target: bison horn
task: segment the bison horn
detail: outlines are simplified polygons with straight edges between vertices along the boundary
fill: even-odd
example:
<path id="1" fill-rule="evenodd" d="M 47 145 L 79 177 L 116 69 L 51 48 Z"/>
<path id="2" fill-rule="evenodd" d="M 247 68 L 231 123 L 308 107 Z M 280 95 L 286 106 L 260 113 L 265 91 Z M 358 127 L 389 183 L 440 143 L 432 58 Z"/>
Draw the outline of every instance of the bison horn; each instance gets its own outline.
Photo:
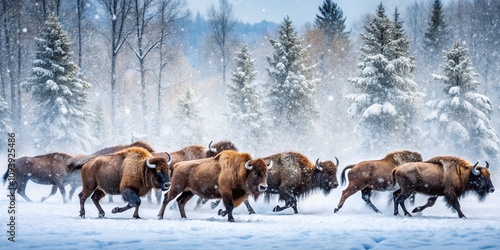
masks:
<path id="1" fill-rule="evenodd" d="M 267 168 L 268 170 L 272 168 L 273 164 L 273 163 L 272 159 L 267 166 Z"/>
<path id="2" fill-rule="evenodd" d="M 250 165 L 249 164 L 250 160 L 248 160 L 245 164 L 245 168 L 249 170 L 252 170 L 254 168 Z"/>
<path id="3" fill-rule="evenodd" d="M 339 164 L 339 161 L 337 157 L 335 157 L 336 161 L 336 165 L 338 168 Z"/>
<path id="4" fill-rule="evenodd" d="M 320 165 L 319 167 L 319 158 L 318 158 L 315 163 L 315 167 L 320 171 L 323 171 L 323 169 Z"/>
<path id="5" fill-rule="evenodd" d="M 480 175 L 480 171 L 476 169 L 476 168 L 478 164 L 478 162 L 472 167 L 471 171 L 475 176 L 479 176 Z"/>
<path id="6" fill-rule="evenodd" d="M 168 152 L 164 152 L 166 153 L 168 157 L 168 161 L 167 164 L 170 165 L 172 161 L 172 157 L 171 156 Z"/>
<path id="7" fill-rule="evenodd" d="M 486 167 L 484 168 L 489 169 L 489 163 L 486 161 L 485 160 L 486 166 Z"/>
<path id="8" fill-rule="evenodd" d="M 152 156 L 148 157 L 147 161 L 146 162 L 147 167 L 153 169 L 157 168 L 156 167 L 156 164 L 151 164 L 149 161 L 151 157 Z"/>
<path id="9" fill-rule="evenodd" d="M 213 142 L 214 141 L 211 141 L 208 146 L 210 151 L 214 152 L 212 153 L 217 153 L 217 149 L 216 148 L 212 148 L 211 145 Z"/>

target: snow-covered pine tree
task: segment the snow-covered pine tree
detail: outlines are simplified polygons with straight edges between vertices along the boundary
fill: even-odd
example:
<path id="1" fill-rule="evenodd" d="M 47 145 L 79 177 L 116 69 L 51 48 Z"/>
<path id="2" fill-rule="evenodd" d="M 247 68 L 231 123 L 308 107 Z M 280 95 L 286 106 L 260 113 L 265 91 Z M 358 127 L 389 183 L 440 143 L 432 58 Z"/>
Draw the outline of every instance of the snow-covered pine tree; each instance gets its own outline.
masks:
<path id="1" fill-rule="evenodd" d="M 25 91 L 30 93 L 35 105 L 31 110 L 34 119 L 31 125 L 35 146 L 45 151 L 66 149 L 85 150 L 94 139 L 88 129 L 87 119 L 93 115 L 85 106 L 88 94 L 87 92 L 91 85 L 79 78 L 79 69 L 71 60 L 71 45 L 67 33 L 62 29 L 58 20 L 54 14 L 50 14 L 35 41 L 36 45 L 36 53 L 30 77 L 22 86 Z"/>
<path id="2" fill-rule="evenodd" d="M 417 85 L 412 79 L 415 66 L 413 58 L 408 55 L 408 41 L 403 31 L 397 10 L 396 9 L 394 22 L 387 17 L 383 5 L 379 4 L 375 15 L 365 26 L 367 33 L 362 35 L 364 43 L 360 55 L 361 61 L 358 65 L 358 77 L 348 79 L 360 92 L 346 96 L 352 103 L 348 111 L 352 116 L 359 119 L 356 126 L 355 131 L 361 138 L 361 146 L 367 153 L 382 154 L 392 150 L 413 147 L 412 142 L 418 135 L 414 129 L 417 112 L 420 106 L 423 94 L 417 91 Z"/>
<path id="3" fill-rule="evenodd" d="M 237 52 L 234 61 L 234 69 L 232 73 L 232 78 L 228 85 L 228 89 L 227 94 L 231 110 L 230 117 L 233 133 L 233 137 L 238 141 L 245 142 L 249 147 L 256 148 L 260 144 L 263 137 L 267 135 L 269 119 L 265 118 L 265 111 L 262 106 L 262 96 L 255 81 L 256 73 L 254 63 L 254 59 L 251 58 L 252 54 L 249 50 L 247 45 L 243 44 L 239 52 Z"/>
<path id="4" fill-rule="evenodd" d="M 467 54 L 467 48 L 462 42 L 456 42 L 450 50 L 444 53 L 444 62 L 442 65 L 442 75 L 434 74 L 433 77 L 445 85 L 444 89 L 445 97 L 427 102 L 426 107 L 430 108 L 431 112 L 425 119 L 429 129 L 423 135 L 424 141 L 427 146 L 441 151 L 447 154 L 457 155 L 461 155 L 473 161 L 484 160 L 488 160 L 492 161 L 497 159 L 500 152 L 500 139 L 491 122 L 490 118 L 493 108 L 489 98 L 487 96 L 477 93 L 477 89 L 479 82 L 475 80 L 477 76 L 473 68 L 472 63 Z"/>
<path id="5" fill-rule="evenodd" d="M 346 27 L 345 22 L 346 18 L 343 16 L 343 12 L 337 4 L 331 0 L 324 0 L 323 5 L 318 8 L 321 15 L 316 14 L 315 23 L 314 22 L 315 27 L 323 32 L 327 38 L 329 43 L 331 44 L 335 37 L 341 37 L 347 39 L 349 32 L 345 32 Z"/>
<path id="6" fill-rule="evenodd" d="M 432 58 L 439 58 L 435 56 L 435 55 L 440 54 L 447 44 L 446 44 L 449 39 L 448 35 L 447 26 L 445 22 L 443 9 L 442 5 L 441 0 L 434 0 L 430 17 L 429 26 L 425 32 L 424 45 L 424 51 L 427 51 L 429 55 L 434 55 Z M 437 59 L 434 61 L 438 61 Z"/>
<path id="7" fill-rule="evenodd" d="M 271 39 L 270 42 L 273 48 L 273 55 L 266 58 L 270 66 L 267 69 L 271 81 L 269 94 L 270 104 L 270 110 L 275 126 L 283 132 L 285 136 L 292 137 L 297 139 L 304 138 L 310 135 L 314 126 L 314 122 L 318 117 L 318 107 L 315 98 L 316 87 L 318 80 L 312 78 L 312 71 L 315 65 L 307 67 L 309 60 L 306 48 L 302 46 L 302 41 L 295 29 L 289 17 L 286 17 L 280 27 L 278 40 Z"/>
<path id="8" fill-rule="evenodd" d="M 202 119 L 197 106 L 192 92 L 193 92 L 190 88 L 186 88 L 184 95 L 178 97 L 176 106 L 174 112 L 174 120 L 173 124 L 175 124 L 174 140 L 179 145 L 186 146 L 184 145 L 199 144 L 203 139 L 203 130 Z"/>

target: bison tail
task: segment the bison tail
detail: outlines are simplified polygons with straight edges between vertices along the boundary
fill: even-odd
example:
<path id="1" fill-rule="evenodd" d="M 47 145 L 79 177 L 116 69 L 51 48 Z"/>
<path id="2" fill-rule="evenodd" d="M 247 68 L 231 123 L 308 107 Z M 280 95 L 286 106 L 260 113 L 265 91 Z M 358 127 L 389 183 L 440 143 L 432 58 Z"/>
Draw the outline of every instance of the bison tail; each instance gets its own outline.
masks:
<path id="1" fill-rule="evenodd" d="M 350 165 L 349 165 L 345 167 L 341 173 L 341 185 L 344 186 L 346 182 L 346 179 L 345 174 L 348 169 L 351 169 L 356 165 L 354 164 Z"/>
<path id="2" fill-rule="evenodd" d="M 96 155 L 89 155 L 91 156 L 77 157 L 71 158 L 67 163 L 67 167 L 70 173 L 71 173 L 82 168 L 84 164 L 96 157 L 98 156 Z"/>

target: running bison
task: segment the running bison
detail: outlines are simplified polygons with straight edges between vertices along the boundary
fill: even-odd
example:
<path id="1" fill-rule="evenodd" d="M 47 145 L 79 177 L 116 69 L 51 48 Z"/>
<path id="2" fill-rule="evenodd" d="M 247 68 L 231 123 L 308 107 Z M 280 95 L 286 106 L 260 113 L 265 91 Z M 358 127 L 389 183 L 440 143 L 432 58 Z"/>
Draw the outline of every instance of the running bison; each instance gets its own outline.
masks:
<path id="1" fill-rule="evenodd" d="M 363 161 L 359 163 L 347 166 L 343 170 L 341 174 L 341 182 L 343 186 L 346 180 L 345 175 L 346 170 L 351 169 L 348 173 L 349 186 L 342 192 L 340 200 L 337 207 L 334 211 L 336 214 L 340 209 L 348 197 L 361 190 L 362 194 L 362 198 L 375 212 L 380 213 L 380 212 L 373 204 L 370 199 L 372 190 L 379 191 L 386 191 L 393 190 L 395 184 L 392 178 L 391 173 L 394 168 L 402 164 L 410 162 L 421 162 L 422 158 L 421 154 L 417 152 L 405 151 L 397 151 L 387 154 L 383 159 L 375 160 Z"/>
<path id="2" fill-rule="evenodd" d="M 168 172 L 168 167 L 169 163 L 164 157 L 154 157 L 150 152 L 143 148 L 139 147 L 131 147 L 110 155 L 96 157 L 84 164 L 81 168 L 82 185 L 83 185 L 82 191 L 79 195 L 80 199 L 80 215 L 83 219 L 85 215 L 84 205 L 87 198 L 92 194 L 92 199 L 99 212 L 99 218 L 105 217 L 105 214 L 98 201 L 107 194 L 115 195 L 121 194 L 123 198 L 128 204 L 124 207 L 117 207 L 112 210 L 112 213 L 116 213 L 123 212 L 135 206 L 133 218 L 140 219 L 138 212 L 141 201 L 140 197 L 145 195 L 153 188 L 160 188 L 167 191 L 170 187 L 170 182 Z"/>
<path id="3" fill-rule="evenodd" d="M 272 167 L 262 159 L 254 159 L 247 153 L 226 150 L 211 158 L 180 162 L 175 165 L 171 180 L 172 187 L 165 197 L 158 215 L 158 219 L 163 219 L 164 212 L 167 204 L 179 195 L 177 201 L 180 212 L 182 218 L 186 218 L 185 209 L 185 205 L 195 194 L 205 199 L 222 199 L 226 211 L 219 210 L 219 214 L 223 216 L 228 215 L 228 222 L 234 222 L 233 209 L 245 201 L 251 194 L 256 200 L 260 192 L 267 190 L 267 170 Z"/>
<path id="4" fill-rule="evenodd" d="M 446 203 L 453 211 L 457 211 L 460 218 L 466 218 L 460 209 L 459 198 L 470 192 L 476 193 L 480 201 L 484 200 L 487 194 L 494 192 L 494 187 L 490 178 L 489 165 L 486 161 L 486 167 L 477 166 L 478 164 L 473 165 L 461 158 L 449 156 L 440 156 L 429 159 L 428 161 L 415 163 L 406 163 L 394 169 L 392 173 L 394 181 L 401 187 L 393 193 L 394 201 L 394 215 L 398 215 L 398 205 L 401 206 L 406 216 L 411 216 L 404 205 L 404 201 L 414 192 L 425 194 L 431 196 L 426 205 L 415 208 L 412 212 L 414 213 L 419 212 L 433 205 L 438 196 L 443 196 Z"/>
<path id="5" fill-rule="evenodd" d="M 329 195 L 330 191 L 338 187 L 337 170 L 339 162 L 336 157 L 336 165 L 331 160 L 320 162 L 318 158 L 314 164 L 305 156 L 296 152 L 283 152 L 263 158 L 266 162 L 273 162 L 273 168 L 268 173 L 268 188 L 265 193 L 265 200 L 269 203 L 271 195 L 279 194 L 279 200 L 285 200 L 285 206 L 281 206 L 277 205 L 272 212 L 279 212 L 291 207 L 296 215 L 298 213 L 297 206 L 297 199 L 306 197 L 316 190 L 322 190 L 325 195 Z M 247 203 L 247 207 L 251 206 Z"/>
<path id="6" fill-rule="evenodd" d="M 183 161 L 214 157 L 218 153 L 225 150 L 230 150 L 239 151 L 236 147 L 232 142 L 228 141 L 221 141 L 213 144 L 212 145 L 213 141 L 209 143 L 208 147 L 200 145 L 193 145 L 187 146 L 175 151 L 169 153 L 171 158 L 170 169 L 170 176 L 176 163 Z M 159 205 L 161 201 L 161 191 L 155 189 L 155 195 Z M 167 152 L 157 152 L 152 155 L 159 157 L 167 157 Z M 152 195 L 148 194 L 148 202 L 151 202 L 151 196 Z"/>
<path id="7" fill-rule="evenodd" d="M 56 193 L 58 188 L 63 198 L 63 202 L 67 203 L 65 186 L 69 184 L 71 187 L 69 194 L 69 200 L 71 200 L 72 196 L 75 191 L 81 184 L 80 174 L 77 172 L 71 172 L 69 166 L 72 161 L 80 158 L 75 158 L 70 155 L 63 153 L 49 153 L 51 154 L 40 155 L 32 157 L 22 157 L 15 160 L 15 166 L 16 180 L 18 184 L 18 188 L 17 193 L 23 197 L 26 201 L 31 202 L 32 200 L 24 193 L 29 179 L 38 184 L 53 185 L 51 192 L 48 196 L 41 199 L 41 203 Z M 3 177 L 3 182 L 5 182 L 9 174 L 7 170 Z"/>

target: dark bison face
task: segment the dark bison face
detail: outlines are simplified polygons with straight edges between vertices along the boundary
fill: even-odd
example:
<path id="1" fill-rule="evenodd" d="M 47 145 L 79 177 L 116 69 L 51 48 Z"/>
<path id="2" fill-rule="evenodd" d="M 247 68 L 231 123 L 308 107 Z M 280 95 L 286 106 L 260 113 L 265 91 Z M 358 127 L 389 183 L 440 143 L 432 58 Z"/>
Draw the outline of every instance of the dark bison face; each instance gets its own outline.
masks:
<path id="1" fill-rule="evenodd" d="M 250 160 L 245 163 L 245 167 L 248 171 L 248 176 L 246 181 L 249 188 L 249 191 L 253 194 L 258 194 L 259 192 L 263 192 L 267 190 L 268 185 L 267 184 L 267 175 L 268 169 L 273 165 L 271 161 L 268 165 L 264 160 L 259 158 L 260 159 Z"/>
<path id="2" fill-rule="evenodd" d="M 315 181 L 317 186 L 323 191 L 325 195 L 329 194 L 331 190 L 337 188 L 339 184 L 338 182 L 337 175 L 338 160 L 337 159 L 337 164 L 335 164 L 331 161 L 330 160 L 321 162 L 319 162 L 319 158 L 315 163 L 317 170 L 315 174 Z"/>
<path id="3" fill-rule="evenodd" d="M 490 173 L 488 169 L 483 167 L 476 167 L 476 165 L 475 164 L 469 176 L 468 184 L 470 189 L 474 190 L 477 194 L 480 200 L 483 200 L 486 196 L 486 195 L 495 191 L 495 189 L 490 178 Z"/>
<path id="4" fill-rule="evenodd" d="M 153 171 L 155 171 L 155 179 L 154 177 L 155 186 L 162 189 L 164 191 L 168 191 L 170 188 L 170 180 L 168 172 L 169 172 L 169 165 L 167 159 L 160 157 L 151 157 L 147 159 L 146 163 L 147 167 L 151 169 Z"/>

